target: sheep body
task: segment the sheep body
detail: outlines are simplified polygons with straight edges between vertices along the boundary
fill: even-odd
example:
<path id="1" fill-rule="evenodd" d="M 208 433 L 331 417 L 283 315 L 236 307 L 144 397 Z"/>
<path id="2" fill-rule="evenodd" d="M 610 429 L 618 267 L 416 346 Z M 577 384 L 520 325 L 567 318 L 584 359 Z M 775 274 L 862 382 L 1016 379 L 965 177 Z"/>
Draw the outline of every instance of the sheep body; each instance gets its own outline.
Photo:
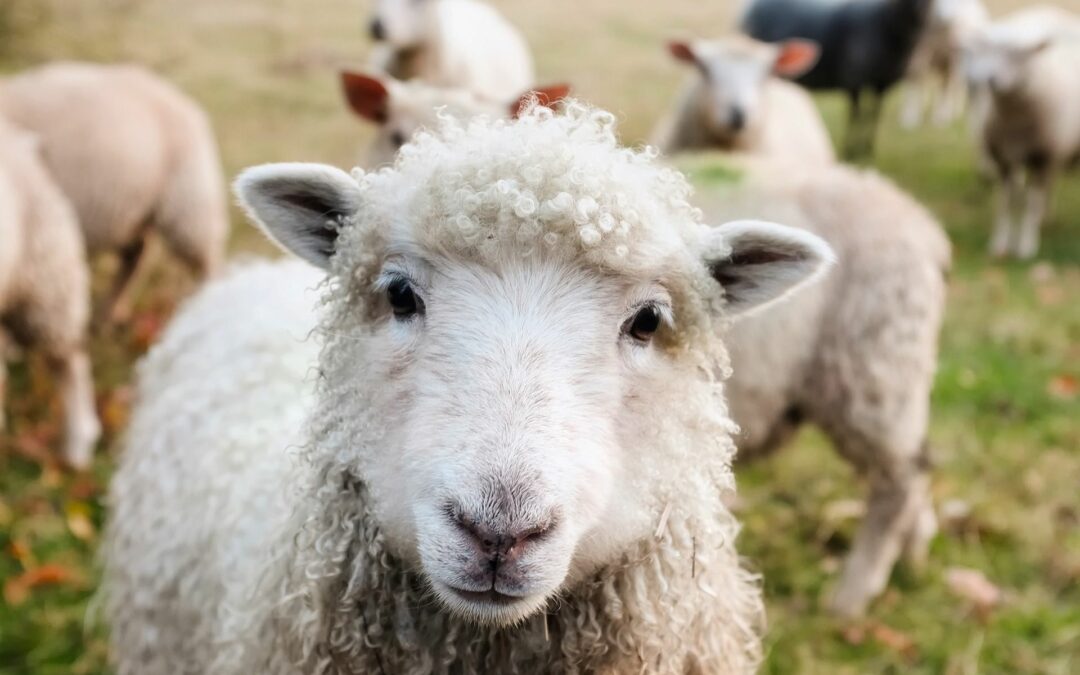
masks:
<path id="1" fill-rule="evenodd" d="M 653 142 L 665 155 L 687 150 L 720 149 L 776 157 L 785 157 L 813 163 L 832 163 L 836 156 L 827 129 L 810 95 L 803 88 L 770 74 L 778 57 L 777 48 L 736 36 L 724 40 L 699 42 L 685 48 L 691 51 L 699 69 L 706 69 L 711 76 L 707 79 L 698 72 L 687 82 L 672 113 L 662 122 L 654 134 Z M 737 124 L 731 121 L 729 111 L 716 108 L 730 108 L 730 114 L 737 110 Z"/>
<path id="2" fill-rule="evenodd" d="M 941 227 L 928 212 L 880 175 L 837 165 L 810 170 L 793 164 L 729 159 L 720 163 L 742 173 L 729 188 L 702 189 L 698 200 L 714 220 L 733 213 L 775 219 L 819 233 L 837 252 L 839 262 L 821 283 L 802 292 L 797 299 L 773 306 L 735 323 L 728 337 L 733 373 L 727 387 L 733 418 L 741 427 L 737 442 L 741 458 L 759 456 L 780 447 L 804 421 L 818 425 L 830 438 L 839 452 L 870 484 L 867 516 L 832 599 L 832 609 L 847 616 L 861 613 L 886 584 L 893 565 L 902 550 L 919 563 L 936 528 L 928 487 L 927 438 L 930 396 L 936 365 L 938 337 L 945 304 L 945 275 L 951 250 Z"/>
<path id="3" fill-rule="evenodd" d="M 51 63 L 0 82 L 0 114 L 40 137 L 44 159 L 55 180 L 75 208 L 90 255 L 108 251 L 121 253 L 122 265 L 107 303 L 120 319 L 129 312 L 127 290 L 142 253 L 146 234 L 151 230 L 160 235 L 170 251 L 202 278 L 215 272 L 223 259 L 228 227 L 223 181 L 213 133 L 203 111 L 175 88 L 139 67 L 72 63 Z"/>
<path id="4" fill-rule="evenodd" d="M 6 331 L 20 344 L 41 351 L 56 374 L 64 409 L 65 425 L 63 458 L 70 465 L 81 469 L 90 463 L 93 447 L 100 434 L 100 425 L 96 416 L 93 385 L 85 344 L 89 310 L 89 279 L 82 240 L 75 215 L 40 160 L 36 139 L 0 120 L 0 241 L 4 242 L 0 250 L 0 429 L 4 420 L 2 409 L 6 370 L 3 360 L 3 335 Z"/>
<path id="5" fill-rule="evenodd" d="M 416 25 L 416 37 L 407 44 L 395 44 L 392 22 L 376 17 L 384 25 L 386 44 L 378 45 L 373 58 L 375 67 L 400 80 L 420 79 L 434 86 L 466 90 L 491 101 L 499 102 L 512 100 L 534 84 L 535 76 L 532 58 L 525 40 L 518 30 L 488 4 L 474 0 L 430 0 L 419 5 L 411 0 L 404 0 L 415 6 L 401 17 L 401 21 Z M 390 0 L 383 12 L 392 12 L 395 4 L 403 4 L 403 0 Z"/>
<path id="6" fill-rule="evenodd" d="M 971 75 L 986 101 L 980 128 L 983 152 L 993 165 L 999 184 L 994 230 L 989 246 L 992 255 L 1031 258 L 1039 247 L 1039 230 L 1047 212 L 1052 187 L 1058 175 L 1075 164 L 1080 155 L 1080 19 L 1058 8 L 1036 7 L 1017 12 L 984 28 L 973 48 Z M 1022 208 L 1019 218 L 1013 213 Z"/>
<path id="7" fill-rule="evenodd" d="M 718 334 L 730 313 L 766 300 L 765 287 L 790 289 L 815 275 L 829 255 L 820 240 L 775 226 L 736 224 L 709 230 L 685 200 L 689 188 L 677 173 L 615 143 L 612 116 L 571 103 L 563 116 L 536 108 L 517 121 L 447 121 L 404 146 L 393 168 L 351 177 L 324 166 L 258 167 L 242 176 L 237 189 L 266 232 L 328 273 L 318 317 L 298 290 L 317 278 L 293 264 L 255 267 L 211 285 L 185 307 L 140 370 L 139 401 L 112 491 L 105 582 L 118 673 L 209 673 L 752 672 L 760 658 L 761 599 L 754 577 L 741 568 L 732 542 L 739 528 L 721 500 L 730 487 L 731 426 L 719 387 L 727 359 Z M 490 472 L 514 471 L 492 494 L 481 484 L 482 503 L 506 519 L 533 499 L 536 484 L 565 499 L 564 524 L 533 545 L 568 556 L 555 603 L 519 614 L 481 614 L 439 588 L 440 574 L 469 559 L 471 548 L 450 548 L 429 559 L 428 545 L 455 546 L 461 531 L 444 524 L 443 477 L 466 462 L 449 487 L 458 490 Z M 653 285 L 661 275 L 679 321 L 648 347 L 615 340 L 625 322 L 625 283 Z M 614 439 L 633 456 L 590 467 L 602 439 Z M 519 465 L 533 455 L 511 447 L 533 442 L 516 434 L 539 425 L 543 441 L 537 465 Z M 559 540 L 586 516 L 597 523 L 565 550 Z M 418 252 L 433 262 L 429 272 L 399 272 Z M 789 260 L 779 266 L 741 264 L 744 245 L 751 261 L 763 254 Z M 495 424 L 493 455 L 470 461 Z M 609 507 L 576 506 L 609 493 Z M 515 379 L 528 372 L 552 374 L 547 381 Z M 565 302 L 569 312 L 552 319 L 552 305 Z M 404 389 L 413 371 L 424 386 Z M 257 309 L 264 296 L 284 306 Z M 312 342 L 296 338 L 317 325 Z"/>
<path id="8" fill-rule="evenodd" d="M 850 101 L 850 116 L 845 148 L 847 157 L 869 154 L 872 150 L 883 95 L 904 76 L 911 56 L 921 35 L 928 14 L 929 0 L 844 0 L 839 2 L 791 0 L 753 0 L 745 11 L 741 23 L 742 30 L 751 37 L 768 42 L 797 38 L 812 40 L 821 47 L 819 62 L 797 81 L 810 89 L 837 89 L 846 92 Z M 863 96 L 869 94 L 868 106 Z"/>

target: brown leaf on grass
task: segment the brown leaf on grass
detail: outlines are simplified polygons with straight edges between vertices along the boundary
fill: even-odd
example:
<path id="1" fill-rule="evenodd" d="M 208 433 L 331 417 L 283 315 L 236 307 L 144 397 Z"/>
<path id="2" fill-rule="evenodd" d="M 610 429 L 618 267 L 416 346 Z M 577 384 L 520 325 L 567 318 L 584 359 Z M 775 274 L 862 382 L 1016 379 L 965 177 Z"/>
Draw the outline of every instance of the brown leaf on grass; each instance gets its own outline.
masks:
<path id="1" fill-rule="evenodd" d="M 1080 391 L 1080 381 L 1074 376 L 1067 374 L 1060 374 L 1050 379 L 1047 385 L 1047 393 L 1052 397 L 1061 400 L 1070 401 L 1076 398 Z"/>
<path id="2" fill-rule="evenodd" d="M 891 651 L 900 655 L 906 660 L 912 661 L 918 658 L 919 652 L 917 645 L 910 636 L 881 622 L 872 620 L 847 625 L 841 631 L 842 638 L 849 644 L 858 646 L 864 644 L 868 637 Z"/>
<path id="3" fill-rule="evenodd" d="M 49 466 L 54 465 L 56 461 L 51 450 L 60 435 L 54 424 L 42 423 L 20 432 L 13 440 L 12 446 L 16 453 L 29 460 L 43 466 Z"/>
<path id="4" fill-rule="evenodd" d="M 953 594 L 970 602 L 978 614 L 984 618 L 1002 602 L 1003 594 L 1000 588 L 987 579 L 984 573 L 978 570 L 969 568 L 949 568 L 945 574 L 946 585 Z"/>
<path id="5" fill-rule="evenodd" d="M 23 541 L 19 539 L 13 539 L 9 545 L 9 552 L 24 568 L 33 566 L 33 556 L 30 547 Z"/>
<path id="6" fill-rule="evenodd" d="M 43 586 L 64 584 L 73 582 L 77 577 L 70 569 L 57 564 L 46 564 L 28 570 L 22 574 L 11 578 L 6 581 L 3 588 L 3 595 L 6 602 L 13 607 L 22 604 L 27 600 L 34 589 Z"/>
<path id="7" fill-rule="evenodd" d="M 155 312 L 144 312 L 137 315 L 132 322 L 131 333 L 133 345 L 141 352 L 146 351 L 157 339 L 163 329 L 166 322 L 163 314 Z"/>
<path id="8" fill-rule="evenodd" d="M 105 433 L 109 435 L 115 435 L 124 429 L 127 423 L 133 398 L 133 391 L 130 386 L 124 385 L 116 388 L 101 397 L 99 401 L 99 411 L 101 420 Z"/>

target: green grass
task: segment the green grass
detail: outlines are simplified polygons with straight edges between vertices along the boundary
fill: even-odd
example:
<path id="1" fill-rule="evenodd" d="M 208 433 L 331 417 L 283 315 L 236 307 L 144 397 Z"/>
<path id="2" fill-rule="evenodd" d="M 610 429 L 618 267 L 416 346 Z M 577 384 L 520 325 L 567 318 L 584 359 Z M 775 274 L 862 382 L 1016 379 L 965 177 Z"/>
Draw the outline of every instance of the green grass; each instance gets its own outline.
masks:
<path id="1" fill-rule="evenodd" d="M 740 471 L 743 552 L 764 574 L 770 621 L 766 673 L 1080 673 L 1080 399 L 1075 391 L 1080 365 L 1080 176 L 1061 183 L 1037 264 L 995 263 L 984 255 L 992 208 L 989 188 L 974 171 L 970 143 L 962 127 L 899 131 L 890 105 L 874 165 L 924 202 L 943 221 L 954 244 L 954 265 L 933 408 L 934 492 L 938 505 L 965 505 L 969 513 L 947 522 L 922 576 L 901 567 L 864 625 L 835 623 L 818 607 L 821 594 L 834 580 L 856 522 L 827 519 L 828 505 L 862 496 L 852 474 L 818 433 L 808 430 L 787 451 Z M 229 174 L 256 162 L 303 159 L 349 164 L 364 146 L 369 132 L 347 115 L 338 98 L 335 67 L 363 60 L 362 9 L 350 0 L 142 0 L 6 0 L 34 8 L 32 28 L 0 53 L 0 72 L 53 58 L 125 59 L 149 63 L 198 97 L 213 115 Z M 34 362 L 16 364 L 8 404 L 11 433 L 0 439 L 0 583 L 10 597 L 0 600 L 0 675 L 106 673 L 103 629 L 86 621 L 96 582 L 95 551 L 105 513 L 102 500 L 127 405 L 132 364 L 186 288 L 181 274 L 166 264 L 145 283 L 135 330 L 94 336 L 93 345 L 97 384 L 109 431 L 92 474 L 75 477 L 44 466 L 40 458 L 55 441 L 57 412 L 49 402 L 50 382 Z M 640 142 L 669 102 L 681 74 L 658 47 L 668 35 L 721 32 L 731 7 L 682 0 L 638 4 L 632 13 L 615 0 L 589 2 L 506 0 L 498 3 L 528 33 L 544 80 L 571 80 L 582 96 L 619 112 L 627 141 Z M 950 567 L 976 567 L 1005 592 L 1003 606 L 982 617 L 947 589 L 944 576 Z M 15 580 L 41 564 L 53 564 L 67 575 L 54 584 L 37 586 L 20 598 Z M 235 215 L 234 250 L 266 252 L 270 249 Z M 831 129 L 838 135 L 843 127 L 843 101 L 828 95 L 819 99 Z M 696 177 L 707 182 L 737 179 L 736 173 L 708 169 Z"/>

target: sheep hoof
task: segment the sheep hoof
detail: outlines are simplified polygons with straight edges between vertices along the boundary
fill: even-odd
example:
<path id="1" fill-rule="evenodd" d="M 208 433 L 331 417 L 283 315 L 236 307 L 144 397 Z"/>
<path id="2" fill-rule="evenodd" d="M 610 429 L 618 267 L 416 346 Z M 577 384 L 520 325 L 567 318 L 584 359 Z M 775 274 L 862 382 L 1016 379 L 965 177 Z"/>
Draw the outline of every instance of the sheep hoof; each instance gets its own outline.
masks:
<path id="1" fill-rule="evenodd" d="M 857 619 L 864 616 L 870 600 L 870 594 L 864 589 L 855 587 L 842 581 L 840 585 L 827 599 L 827 608 L 830 614 L 838 618 L 848 620 Z"/>

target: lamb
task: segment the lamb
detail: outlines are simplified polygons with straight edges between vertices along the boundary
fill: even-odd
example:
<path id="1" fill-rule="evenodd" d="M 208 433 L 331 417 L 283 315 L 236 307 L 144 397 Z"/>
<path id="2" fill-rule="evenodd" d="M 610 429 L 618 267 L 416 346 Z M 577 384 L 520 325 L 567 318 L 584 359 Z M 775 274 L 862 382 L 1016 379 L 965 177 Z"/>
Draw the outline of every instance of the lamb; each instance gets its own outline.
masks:
<path id="1" fill-rule="evenodd" d="M 372 67 L 400 80 L 419 79 L 433 86 L 466 90 L 483 99 L 498 102 L 510 100 L 532 86 L 535 80 L 534 66 L 527 44 L 518 30 L 489 5 L 475 0 L 377 0 L 370 26 L 371 37 L 379 44 L 373 54 Z"/>
<path id="2" fill-rule="evenodd" d="M 327 273 L 318 310 L 300 296 L 318 277 L 294 263 L 243 270 L 206 289 L 185 308 L 141 367 L 138 404 L 112 491 L 104 584 L 118 674 L 199 673 L 749 673 L 760 660 L 761 597 L 756 578 L 740 566 L 734 543 L 739 527 L 722 500 L 731 490 L 732 429 L 721 387 L 728 363 L 721 333 L 728 320 L 802 288 L 820 275 L 831 259 L 829 248 L 814 235 L 770 223 L 743 221 L 708 229 L 687 202 L 689 187 L 676 171 L 658 165 L 654 153 L 618 148 L 612 115 L 571 102 L 558 114 L 536 106 L 516 120 L 447 120 L 404 146 L 394 167 L 351 175 L 320 165 L 290 164 L 252 168 L 237 181 L 240 199 L 270 238 Z"/>
<path id="3" fill-rule="evenodd" d="M 884 94 L 905 76 L 911 56 L 923 32 L 931 0 L 752 0 L 742 19 L 742 31 L 759 40 L 775 42 L 796 38 L 812 40 L 821 47 L 821 55 L 817 64 L 796 81 L 813 90 L 841 90 L 847 93 L 850 103 L 849 125 L 845 141 L 845 155 L 848 159 L 871 155 Z M 864 94 L 869 94 L 869 100 L 864 108 Z"/>
<path id="4" fill-rule="evenodd" d="M 559 84 L 536 88 L 519 94 L 511 100 L 496 102 L 484 100 L 465 90 L 433 87 L 417 81 L 402 82 L 393 78 L 344 70 L 341 75 L 345 98 L 353 112 L 362 119 L 377 125 L 376 134 L 367 152 L 363 165 L 374 169 L 392 163 L 398 151 L 419 129 L 435 127 L 441 114 L 450 114 L 463 119 L 478 115 L 488 115 L 494 117 L 516 116 L 527 103 L 535 99 L 542 105 L 551 106 L 565 98 L 570 93 L 567 85 Z"/>
<path id="5" fill-rule="evenodd" d="M 82 469 L 90 464 L 94 447 L 101 433 L 95 410 L 93 380 L 85 343 L 89 312 L 89 280 L 81 236 L 75 214 L 41 162 L 36 139 L 0 119 L 0 243 L 0 352 L 0 431 L 4 428 L 3 406 L 6 378 L 3 347 L 8 336 L 24 347 L 40 350 L 54 371 L 63 403 L 65 424 L 62 458 L 72 467 Z"/>
<path id="6" fill-rule="evenodd" d="M 105 302 L 103 313 L 116 321 L 125 321 L 131 313 L 131 289 L 150 231 L 159 234 L 169 250 L 201 279 L 215 274 L 222 261 L 228 232 L 228 220 L 221 168 L 212 131 L 204 112 L 182 93 L 142 68 L 131 66 L 106 66 L 76 63 L 59 63 L 32 69 L 0 83 L 0 114 L 40 137 L 47 168 L 76 210 L 90 257 L 105 252 L 118 252 L 121 263 Z"/>
<path id="7" fill-rule="evenodd" d="M 928 429 L 930 397 L 936 366 L 938 338 L 946 299 L 945 273 L 950 261 L 950 245 L 941 227 L 926 210 L 880 175 L 839 165 L 811 167 L 747 158 L 704 157 L 685 168 L 727 166 L 739 178 L 728 184 L 702 189 L 697 199 L 710 218 L 739 217 L 776 218 L 821 236 L 835 250 L 838 261 L 822 282 L 802 292 L 796 301 L 779 303 L 735 323 L 727 339 L 733 371 L 727 390 L 731 412 L 741 431 L 736 438 L 740 461 L 761 456 L 782 446 L 804 421 L 819 426 L 869 486 L 868 509 L 829 604 L 832 611 L 844 617 L 859 616 L 883 589 L 901 552 L 918 569 L 937 527 L 929 491 Z"/>
<path id="8" fill-rule="evenodd" d="M 911 58 L 907 75 L 908 83 L 901 112 L 901 124 L 910 129 L 921 125 L 927 106 L 934 103 L 934 122 L 940 126 L 954 121 L 962 110 L 966 95 L 966 85 L 964 73 L 964 53 L 973 38 L 989 21 L 989 14 L 982 0 L 934 0 L 924 34 Z"/>
<path id="9" fill-rule="evenodd" d="M 818 46 L 807 41 L 793 40 L 773 46 L 740 35 L 720 40 L 669 43 L 669 49 L 675 58 L 696 68 L 698 72 L 685 88 L 674 111 L 661 124 L 654 136 L 654 144 L 664 153 L 713 147 L 750 153 L 795 158 L 811 163 L 831 163 L 836 159 L 828 132 L 812 99 L 802 88 L 773 76 L 796 77 L 811 69 L 818 57 Z"/>
<path id="10" fill-rule="evenodd" d="M 977 37 L 969 53 L 969 76 L 974 86 L 985 92 L 987 103 L 980 130 L 984 155 L 990 159 L 999 186 L 994 229 L 988 249 L 996 257 L 1011 255 L 1025 260 L 1036 255 L 1039 245 L 1039 230 L 1046 214 L 1052 187 L 1058 175 L 1080 160 L 1080 18 L 1058 9 L 1037 7 L 1018 12 L 987 27 Z M 1023 211 L 1018 219 L 1016 211 L 1022 207 Z"/>

